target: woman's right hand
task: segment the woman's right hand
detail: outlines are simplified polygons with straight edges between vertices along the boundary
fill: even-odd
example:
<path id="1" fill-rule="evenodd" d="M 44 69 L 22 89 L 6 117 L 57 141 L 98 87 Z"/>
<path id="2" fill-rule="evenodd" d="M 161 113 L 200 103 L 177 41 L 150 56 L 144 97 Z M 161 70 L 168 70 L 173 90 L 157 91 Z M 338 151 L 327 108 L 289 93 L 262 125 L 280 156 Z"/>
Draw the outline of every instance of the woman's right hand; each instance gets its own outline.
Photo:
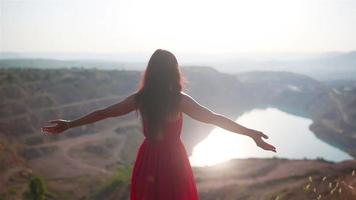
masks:
<path id="1" fill-rule="evenodd" d="M 265 150 L 270 151 L 276 152 L 276 148 L 272 145 L 266 142 L 262 139 L 262 137 L 266 139 L 268 139 L 268 136 L 263 133 L 262 132 L 250 129 L 251 133 L 249 134 L 251 137 L 255 142 L 257 146 Z"/>
<path id="2" fill-rule="evenodd" d="M 55 120 L 48 121 L 51 123 L 56 124 L 55 126 L 45 126 L 41 128 L 41 131 L 45 133 L 54 134 L 59 134 L 70 128 L 69 123 L 70 121 L 68 120 L 59 119 Z"/>

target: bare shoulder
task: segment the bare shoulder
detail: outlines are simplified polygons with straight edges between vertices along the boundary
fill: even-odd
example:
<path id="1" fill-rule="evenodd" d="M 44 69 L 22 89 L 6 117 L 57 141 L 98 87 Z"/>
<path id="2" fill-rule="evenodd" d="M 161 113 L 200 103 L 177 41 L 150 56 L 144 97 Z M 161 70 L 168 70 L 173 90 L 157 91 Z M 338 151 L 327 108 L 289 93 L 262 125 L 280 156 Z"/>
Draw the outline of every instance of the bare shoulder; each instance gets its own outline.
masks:
<path id="1" fill-rule="evenodd" d="M 183 100 L 194 100 L 193 97 L 186 93 L 182 91 L 181 90 L 181 95 Z"/>
<path id="2" fill-rule="evenodd" d="M 191 96 L 186 93 L 182 91 L 181 92 L 181 105 L 185 105 L 191 101 L 195 100 L 191 97 Z"/>
<path id="3" fill-rule="evenodd" d="M 183 92 L 181 92 L 182 97 L 180 102 L 181 104 L 180 105 L 181 111 L 188 115 L 194 119 L 204 122 L 209 123 L 211 123 L 214 116 L 215 116 L 213 112 L 206 107 L 200 104 L 193 98 L 189 95 Z"/>
<path id="4" fill-rule="evenodd" d="M 180 105 L 181 109 L 183 112 L 186 111 L 195 104 L 196 104 L 198 103 L 194 100 L 195 99 L 186 93 L 182 91 L 181 92 L 181 96 Z"/>

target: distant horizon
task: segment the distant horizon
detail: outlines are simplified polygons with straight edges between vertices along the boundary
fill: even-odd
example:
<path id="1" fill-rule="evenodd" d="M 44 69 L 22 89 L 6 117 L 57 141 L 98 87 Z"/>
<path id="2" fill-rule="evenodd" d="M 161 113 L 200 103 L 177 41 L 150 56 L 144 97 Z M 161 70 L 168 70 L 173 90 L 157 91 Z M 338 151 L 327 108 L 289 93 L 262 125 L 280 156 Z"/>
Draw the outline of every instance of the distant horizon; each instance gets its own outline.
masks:
<path id="1" fill-rule="evenodd" d="M 12 51 L 14 52 L 6 51 L 0 51 L 0 59 L 42 59 L 65 60 L 91 60 L 119 62 L 146 62 L 149 58 L 153 52 L 136 52 L 132 51 L 122 52 L 109 52 L 105 53 L 95 52 L 29 52 Z M 206 61 L 209 62 L 215 61 L 217 62 L 232 59 L 247 59 L 258 60 L 289 59 L 305 59 L 317 57 L 338 55 L 351 53 L 356 52 L 356 49 L 351 51 L 336 51 L 314 52 L 255 52 L 223 53 L 178 53 L 172 52 L 178 56 L 178 60 L 192 62 Z"/>

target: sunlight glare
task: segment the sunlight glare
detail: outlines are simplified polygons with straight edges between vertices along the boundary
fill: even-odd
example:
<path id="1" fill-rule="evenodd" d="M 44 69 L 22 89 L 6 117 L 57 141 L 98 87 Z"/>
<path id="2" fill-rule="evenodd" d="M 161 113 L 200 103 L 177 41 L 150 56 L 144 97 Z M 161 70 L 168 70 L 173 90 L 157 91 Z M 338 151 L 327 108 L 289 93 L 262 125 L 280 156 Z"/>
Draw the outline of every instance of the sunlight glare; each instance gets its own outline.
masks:
<path id="1" fill-rule="evenodd" d="M 304 47 L 300 41 L 305 39 L 305 34 L 314 39 L 316 32 L 305 33 L 309 30 L 311 13 L 315 8 L 304 1 L 280 0 L 251 0 L 247 1 L 239 0 L 198 0 L 194 1 L 186 0 L 154 0 L 150 1 L 134 0 L 87 1 L 83 0 L 73 1 L 68 0 L 58 1 L 45 1 L 30 0 L 21 2 L 13 1 L 6 1 L 2 20 L 7 23 L 3 24 L 4 49 L 15 51 L 19 49 L 27 51 L 90 52 L 145 51 L 150 52 L 158 47 L 168 49 L 173 49 L 177 52 L 196 53 L 269 52 L 269 51 L 302 50 Z"/>
<path id="2" fill-rule="evenodd" d="M 268 108 L 266 109 L 255 109 L 240 116 L 236 121 L 241 125 L 261 131 L 269 136 L 268 142 L 274 145 L 277 149 L 277 153 L 269 151 L 265 151 L 257 147 L 252 139 L 248 137 L 224 130 L 220 128 L 216 128 L 204 139 L 193 148 L 193 152 L 189 159 L 192 166 L 207 166 L 217 164 L 235 158 L 258 158 L 278 156 L 276 157 L 299 159 L 308 158 L 315 159 L 322 156 L 325 160 L 340 161 L 353 158 L 350 155 L 318 139 L 309 129 L 312 120 L 310 119 L 289 114 L 275 108 Z M 301 148 L 300 144 L 309 148 Z"/>

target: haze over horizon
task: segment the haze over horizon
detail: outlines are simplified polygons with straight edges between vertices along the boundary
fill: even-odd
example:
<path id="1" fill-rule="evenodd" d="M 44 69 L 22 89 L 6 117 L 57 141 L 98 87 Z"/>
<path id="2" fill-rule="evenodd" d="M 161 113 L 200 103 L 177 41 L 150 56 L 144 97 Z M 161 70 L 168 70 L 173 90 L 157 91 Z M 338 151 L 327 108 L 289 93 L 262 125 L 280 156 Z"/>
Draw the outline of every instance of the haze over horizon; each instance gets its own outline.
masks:
<path id="1" fill-rule="evenodd" d="M 345 52 L 355 50 L 356 46 L 356 1 L 346 0 L 336 1 L 328 0 L 302 1 L 282 0 L 264 1 L 260 0 L 242 1 L 187 1 L 167 1 L 155 0 L 150 2 L 137 0 L 133 1 L 122 0 L 101 2 L 96 0 L 90 1 L 26 0 L 0 0 L 0 26 L 1 30 L 0 41 L 0 52 L 40 52 L 91 53 L 100 54 L 133 53 L 141 54 L 145 57 L 158 48 L 168 49 L 180 55 L 196 55 L 273 54 L 284 53 L 312 54 L 328 52 Z"/>

